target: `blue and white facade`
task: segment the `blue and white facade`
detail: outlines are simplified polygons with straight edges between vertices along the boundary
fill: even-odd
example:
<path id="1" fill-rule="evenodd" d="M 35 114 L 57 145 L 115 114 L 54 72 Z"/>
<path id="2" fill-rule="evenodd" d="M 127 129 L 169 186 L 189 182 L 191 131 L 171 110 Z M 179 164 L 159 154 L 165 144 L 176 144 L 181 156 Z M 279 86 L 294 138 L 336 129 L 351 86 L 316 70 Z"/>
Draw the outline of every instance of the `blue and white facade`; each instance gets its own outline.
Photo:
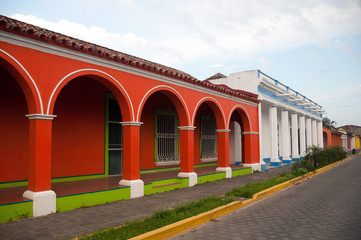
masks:
<path id="1" fill-rule="evenodd" d="M 258 94 L 261 101 L 259 104 L 259 123 L 260 145 L 260 161 L 263 171 L 268 163 L 272 166 L 279 166 L 301 159 L 305 156 L 307 147 L 316 146 L 323 147 L 322 116 L 325 113 L 321 106 L 303 95 L 260 71 L 261 70 L 252 70 L 250 71 L 241 72 L 231 74 L 227 77 L 209 80 L 211 82 L 215 84 L 224 84 L 234 89 L 243 90 Z"/>

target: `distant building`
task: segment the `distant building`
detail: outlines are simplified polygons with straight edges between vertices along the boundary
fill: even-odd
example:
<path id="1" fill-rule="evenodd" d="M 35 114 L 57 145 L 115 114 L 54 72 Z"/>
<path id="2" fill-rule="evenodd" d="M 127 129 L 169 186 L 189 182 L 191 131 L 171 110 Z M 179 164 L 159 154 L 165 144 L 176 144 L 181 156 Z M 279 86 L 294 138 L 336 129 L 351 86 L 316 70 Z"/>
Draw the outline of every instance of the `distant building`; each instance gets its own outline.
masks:
<path id="1" fill-rule="evenodd" d="M 347 125 L 337 128 L 340 130 L 342 130 L 346 132 L 347 138 L 347 146 L 346 148 L 348 152 L 351 152 L 354 148 L 356 152 L 359 152 L 361 150 L 360 147 L 361 128 L 360 126 L 352 125 Z"/>
<path id="2" fill-rule="evenodd" d="M 289 163 L 293 160 L 301 159 L 305 156 L 308 147 L 315 146 L 323 147 L 322 114 L 325 113 L 321 106 L 305 96 L 258 70 L 253 70 L 231 74 L 226 77 L 221 74 L 217 74 L 206 80 L 220 86 L 227 86 L 232 89 L 245 91 L 258 94 L 260 99 L 259 110 L 260 161 L 264 170 L 265 163 L 269 163 L 273 166 L 279 166 L 283 163 Z"/>

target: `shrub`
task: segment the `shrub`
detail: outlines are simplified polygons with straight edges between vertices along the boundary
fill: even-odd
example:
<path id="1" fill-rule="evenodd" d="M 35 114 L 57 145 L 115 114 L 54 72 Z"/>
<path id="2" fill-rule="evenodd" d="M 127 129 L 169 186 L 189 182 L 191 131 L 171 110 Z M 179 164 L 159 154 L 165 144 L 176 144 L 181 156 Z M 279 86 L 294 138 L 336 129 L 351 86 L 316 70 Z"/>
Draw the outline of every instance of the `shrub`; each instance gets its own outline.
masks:
<path id="1" fill-rule="evenodd" d="M 343 149 L 343 148 L 338 146 L 334 146 L 324 149 L 314 146 L 313 146 L 308 149 L 308 154 L 305 156 L 304 160 L 309 161 L 311 161 L 310 162 L 314 168 L 326 165 L 337 161 L 346 158 L 346 153 Z M 300 166 L 305 168 L 309 170 L 311 170 L 310 169 L 306 167 L 307 163 L 305 161 L 305 166 Z"/>

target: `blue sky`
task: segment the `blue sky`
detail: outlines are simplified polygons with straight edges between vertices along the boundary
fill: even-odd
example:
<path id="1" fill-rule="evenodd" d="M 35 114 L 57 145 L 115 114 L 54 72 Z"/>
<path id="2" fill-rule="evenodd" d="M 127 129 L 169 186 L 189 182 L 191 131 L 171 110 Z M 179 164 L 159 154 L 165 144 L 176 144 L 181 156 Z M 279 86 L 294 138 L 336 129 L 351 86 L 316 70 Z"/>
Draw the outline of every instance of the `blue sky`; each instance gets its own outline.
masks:
<path id="1" fill-rule="evenodd" d="M 60 1 L 44 0 L 25 1 L 15 0 L 0 0 L 0 14 L 14 18 L 107 47 L 176 68 L 202 80 L 218 72 L 228 75 L 235 72 L 257 69 L 278 80 L 318 103 L 327 111 L 326 116 L 337 122 L 338 126 L 352 124 L 361 126 L 361 0 L 322 0 L 282 1 L 262 0 L 258 1 L 230 0 L 152 0 L 145 1 L 127 0 L 64 0 Z"/>

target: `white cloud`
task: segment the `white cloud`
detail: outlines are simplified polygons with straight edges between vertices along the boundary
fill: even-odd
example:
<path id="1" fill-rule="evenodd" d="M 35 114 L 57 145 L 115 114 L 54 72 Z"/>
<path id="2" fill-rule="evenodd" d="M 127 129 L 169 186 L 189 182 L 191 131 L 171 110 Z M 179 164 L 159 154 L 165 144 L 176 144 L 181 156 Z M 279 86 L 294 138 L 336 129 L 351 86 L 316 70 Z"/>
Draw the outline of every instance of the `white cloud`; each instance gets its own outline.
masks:
<path id="1" fill-rule="evenodd" d="M 310 0 L 285 2 L 281 1 L 216 0 L 212 1 L 204 0 L 192 1 L 194 0 L 174 1 L 154 0 L 147 4 L 128 0 L 119 1 L 110 0 L 100 3 L 93 0 L 89 3 L 104 9 L 105 4 L 113 6 L 130 20 L 126 24 L 132 24 L 133 11 L 143 11 L 137 17 L 144 15 L 144 21 L 140 21 L 152 31 L 142 32 L 118 32 L 123 29 L 111 30 L 96 26 L 87 27 L 79 22 L 74 22 L 64 19 L 57 22 L 47 21 L 34 16 L 17 14 L 12 17 L 88 41 L 154 61 L 176 67 L 182 63 L 189 63 L 211 59 L 225 59 L 248 60 L 258 55 L 258 61 L 267 68 L 271 68 L 272 64 L 262 57 L 264 53 L 272 51 L 279 51 L 308 44 L 314 44 L 325 47 L 340 46 L 346 51 L 353 52 L 342 42 L 337 40 L 340 36 L 352 37 L 361 34 L 361 6 L 357 0 L 343 1 L 314 1 Z M 115 16 L 108 21 L 116 23 L 117 17 Z M 157 13 L 158 8 L 163 10 Z"/>
<path id="2" fill-rule="evenodd" d="M 224 64 L 214 64 L 209 67 L 213 68 L 219 68 L 224 67 Z"/>

